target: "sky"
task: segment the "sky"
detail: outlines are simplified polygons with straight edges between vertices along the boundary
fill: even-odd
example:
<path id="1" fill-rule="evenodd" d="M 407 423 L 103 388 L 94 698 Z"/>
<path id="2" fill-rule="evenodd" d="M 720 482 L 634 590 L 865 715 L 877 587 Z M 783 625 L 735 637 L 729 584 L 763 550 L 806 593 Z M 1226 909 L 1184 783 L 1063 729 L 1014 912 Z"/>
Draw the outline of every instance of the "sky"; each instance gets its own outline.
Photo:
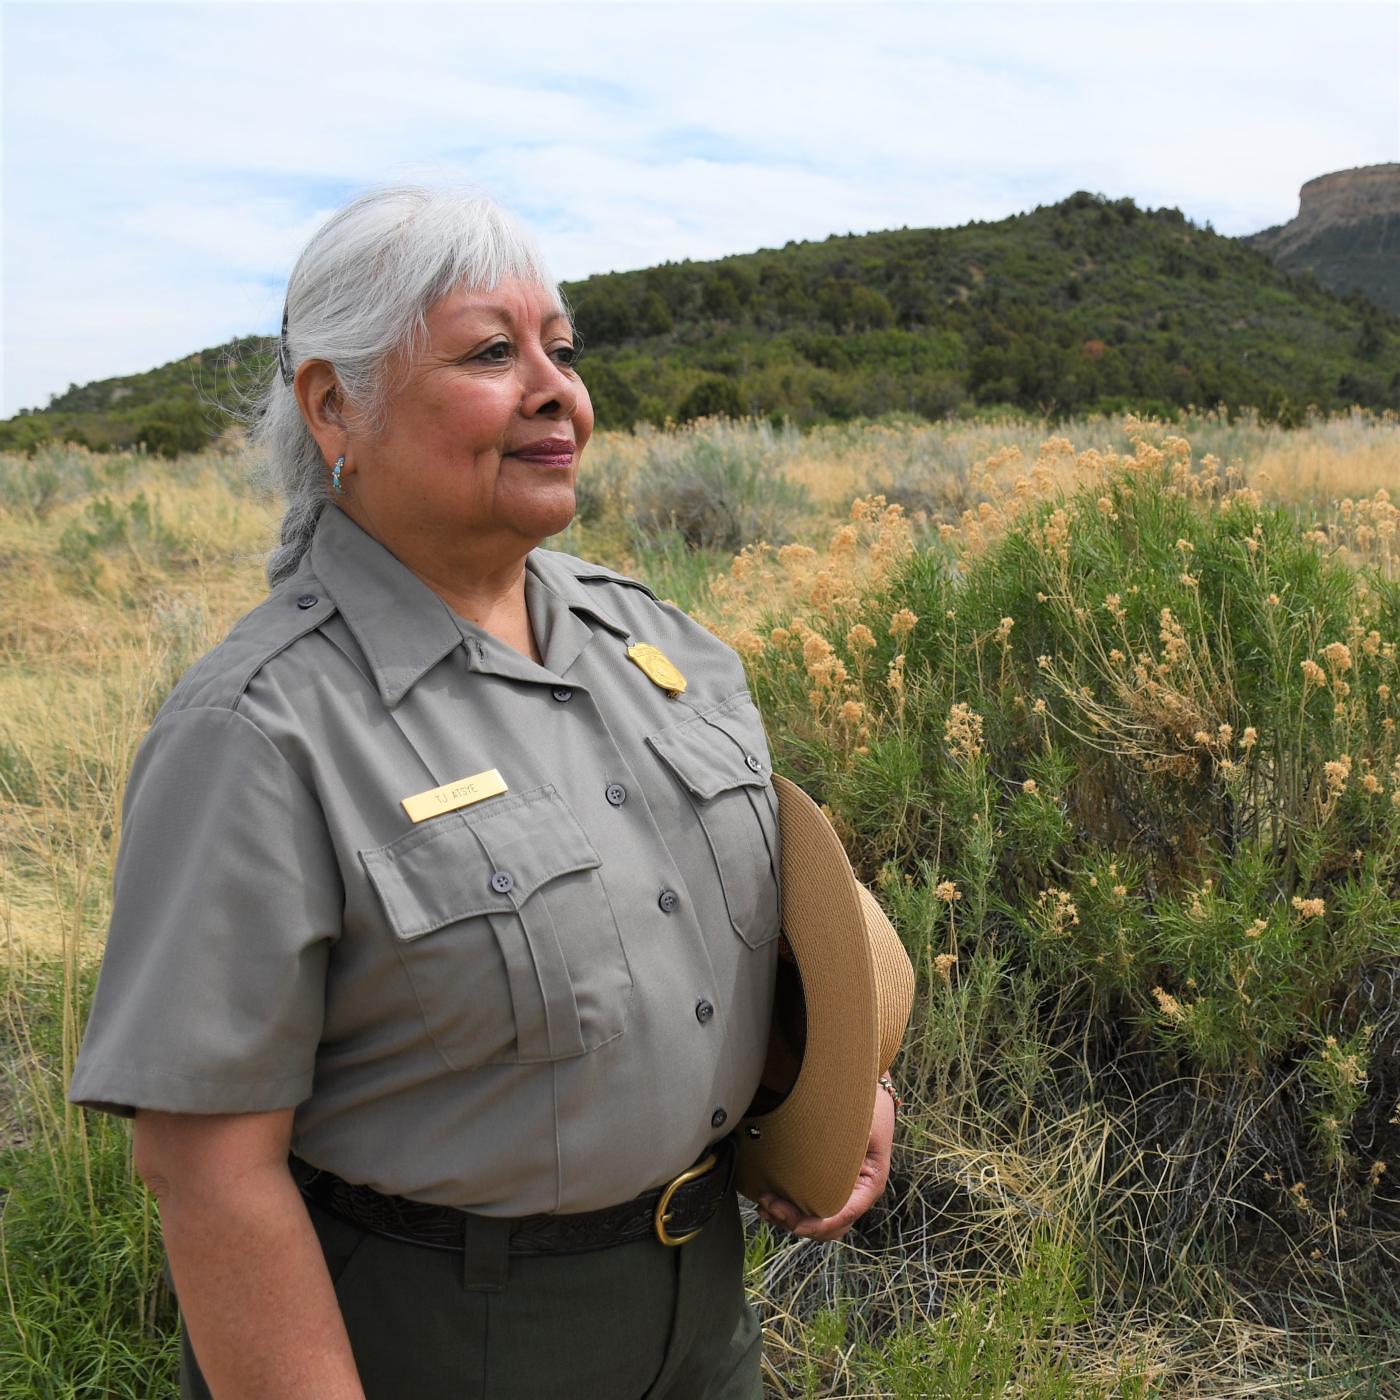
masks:
<path id="1" fill-rule="evenodd" d="M 1086 190 L 1180 210 L 1226 235 L 1249 233 L 1294 217 L 1302 182 L 1334 170 L 1400 159 L 1400 1 L 1141 3 L 705 3 L 344 3 L 5 3 L 0 3 L 3 93 L 0 415 L 39 406 L 71 384 L 143 370 L 239 335 L 276 330 L 287 275 L 301 245 L 333 209 L 366 187 L 393 181 L 466 182 L 487 190 L 535 228 L 556 275 L 570 279 L 686 258 L 705 259 L 839 233 L 996 220 Z"/>

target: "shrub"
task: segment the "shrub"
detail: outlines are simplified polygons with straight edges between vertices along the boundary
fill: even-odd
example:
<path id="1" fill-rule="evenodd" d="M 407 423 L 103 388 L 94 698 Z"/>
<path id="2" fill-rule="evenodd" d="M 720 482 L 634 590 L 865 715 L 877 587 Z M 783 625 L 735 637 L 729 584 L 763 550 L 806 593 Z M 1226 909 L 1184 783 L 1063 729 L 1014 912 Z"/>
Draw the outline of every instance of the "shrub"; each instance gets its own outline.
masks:
<path id="1" fill-rule="evenodd" d="M 197 452 L 208 446 L 215 433 L 214 426 L 198 403 L 167 398 L 160 400 L 138 418 L 135 427 L 136 438 L 153 454 L 172 459 L 184 453 Z"/>
<path id="2" fill-rule="evenodd" d="M 629 464 L 621 455 L 596 449 L 585 457 L 575 483 L 576 516 L 581 522 L 594 523 L 621 510 L 626 488 L 626 478 Z"/>
<path id="3" fill-rule="evenodd" d="M 98 459 L 87 449 L 73 444 L 44 442 L 35 445 L 31 454 L 0 453 L 0 507 L 25 513 L 42 522 L 55 507 L 79 496 L 90 489 L 96 477 Z"/>
<path id="4" fill-rule="evenodd" d="M 93 576 L 97 556 L 126 548 L 137 557 L 170 561 L 179 556 L 183 548 L 182 539 L 162 520 L 158 498 L 139 491 L 125 503 L 103 494 L 89 501 L 82 516 L 69 522 L 60 535 L 57 545 L 57 556 L 77 574 L 90 580 Z"/>
<path id="5" fill-rule="evenodd" d="M 1252 1245 L 1275 1271 L 1282 1251 L 1309 1282 L 1324 1266 L 1391 1292 L 1376 1244 L 1400 1219 L 1383 1174 L 1400 1149 L 1400 1016 L 1393 990 L 1400 973 L 1400 588 L 1390 568 L 1353 568 L 1338 550 L 1362 528 L 1309 529 L 1170 437 L 1154 444 L 1143 429 L 1128 457 L 1047 443 L 1033 472 L 943 530 L 944 548 L 915 551 L 898 507 L 864 501 L 825 552 L 749 550 L 717 595 L 718 624 L 744 654 L 782 767 L 830 806 L 909 939 L 929 1003 L 906 1053 L 916 1095 L 939 1117 L 985 1137 L 999 1120 L 1023 1140 L 1028 1124 L 1097 1114 L 1114 1175 L 1095 1213 L 1139 1234 L 1150 1220 L 1162 1252 L 1114 1255 L 1113 1229 L 1101 1224 L 1090 1252 L 1123 1283 L 1167 1267 L 1182 1243 L 1204 1237 Z M 990 977 L 1000 996 L 1025 986 L 1035 1016 L 984 1020 L 987 1039 L 959 1063 L 936 1010 L 970 977 Z M 1365 504 L 1367 541 L 1394 540 L 1399 513 L 1384 492 Z M 1081 480 L 1071 495 L 1058 491 L 1069 467 Z M 1024 1078 L 1008 1071 L 1040 1044 Z"/>
<path id="6" fill-rule="evenodd" d="M 783 454 L 778 434 L 765 424 L 756 428 L 701 420 L 680 432 L 648 436 L 644 460 L 631 481 L 631 501 L 635 523 L 644 536 L 654 539 L 674 530 L 693 548 L 735 551 L 756 540 L 787 540 L 809 501 L 804 487 L 784 479 L 779 470 Z"/>
<path id="7" fill-rule="evenodd" d="M 743 407 L 738 390 L 732 378 L 719 375 L 709 375 L 702 379 L 686 394 L 677 411 L 678 420 L 685 423 L 703 418 L 722 417 L 736 419 L 742 416 Z"/>

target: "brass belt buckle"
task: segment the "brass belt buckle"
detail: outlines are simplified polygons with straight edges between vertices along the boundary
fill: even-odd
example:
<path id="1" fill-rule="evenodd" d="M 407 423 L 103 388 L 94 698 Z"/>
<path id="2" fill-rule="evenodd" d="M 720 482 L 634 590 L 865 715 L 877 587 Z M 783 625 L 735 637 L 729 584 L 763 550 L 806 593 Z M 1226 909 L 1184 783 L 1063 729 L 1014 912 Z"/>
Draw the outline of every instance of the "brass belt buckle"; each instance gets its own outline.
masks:
<path id="1" fill-rule="evenodd" d="M 656 1234 L 662 1244 L 669 1247 L 679 1247 L 700 1233 L 700 1228 L 679 1236 L 672 1236 L 666 1228 L 670 1218 L 668 1207 L 676 1191 L 684 1185 L 705 1175 L 716 1166 L 717 1156 L 712 1152 L 703 1161 L 677 1176 L 665 1189 L 655 1209 L 654 1222 Z"/>

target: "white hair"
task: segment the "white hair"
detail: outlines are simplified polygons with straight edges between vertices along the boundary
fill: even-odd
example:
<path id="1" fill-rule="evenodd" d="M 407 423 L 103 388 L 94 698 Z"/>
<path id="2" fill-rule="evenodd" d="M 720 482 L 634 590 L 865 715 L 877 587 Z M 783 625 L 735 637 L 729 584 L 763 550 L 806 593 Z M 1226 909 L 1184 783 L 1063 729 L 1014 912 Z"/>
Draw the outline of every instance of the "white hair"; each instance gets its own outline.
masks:
<path id="1" fill-rule="evenodd" d="M 345 398 L 372 421 L 383 413 L 390 364 L 398 352 L 411 353 L 423 343 L 426 313 L 443 296 L 459 287 L 488 291 L 509 278 L 539 284 L 564 305 L 533 237 L 509 214 L 483 194 L 469 189 L 397 186 L 367 192 L 335 213 L 315 234 L 300 255 L 289 278 L 281 343 L 269 380 L 256 401 L 251 439 L 260 452 L 262 478 L 286 500 L 279 541 L 267 561 L 267 577 L 272 586 L 293 574 L 309 546 L 316 523 L 330 498 L 324 459 L 301 413 L 291 382 L 297 366 L 312 358 L 331 364 Z"/>

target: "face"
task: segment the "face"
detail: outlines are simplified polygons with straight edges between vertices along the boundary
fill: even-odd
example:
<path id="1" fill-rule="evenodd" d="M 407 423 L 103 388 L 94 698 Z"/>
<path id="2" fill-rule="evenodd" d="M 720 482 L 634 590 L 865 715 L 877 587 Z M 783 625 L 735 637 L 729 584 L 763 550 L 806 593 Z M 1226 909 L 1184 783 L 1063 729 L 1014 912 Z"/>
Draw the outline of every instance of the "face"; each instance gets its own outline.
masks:
<path id="1" fill-rule="evenodd" d="M 456 290 L 438 301 L 426 315 L 427 345 L 391 376 L 393 386 L 377 428 L 347 415 L 345 510 L 384 543 L 405 556 L 435 548 L 445 564 L 455 555 L 492 566 L 520 556 L 568 523 L 575 511 L 574 487 L 579 458 L 594 425 L 590 400 L 576 369 L 572 325 L 545 288 L 528 282 L 508 281 L 489 291 Z"/>

